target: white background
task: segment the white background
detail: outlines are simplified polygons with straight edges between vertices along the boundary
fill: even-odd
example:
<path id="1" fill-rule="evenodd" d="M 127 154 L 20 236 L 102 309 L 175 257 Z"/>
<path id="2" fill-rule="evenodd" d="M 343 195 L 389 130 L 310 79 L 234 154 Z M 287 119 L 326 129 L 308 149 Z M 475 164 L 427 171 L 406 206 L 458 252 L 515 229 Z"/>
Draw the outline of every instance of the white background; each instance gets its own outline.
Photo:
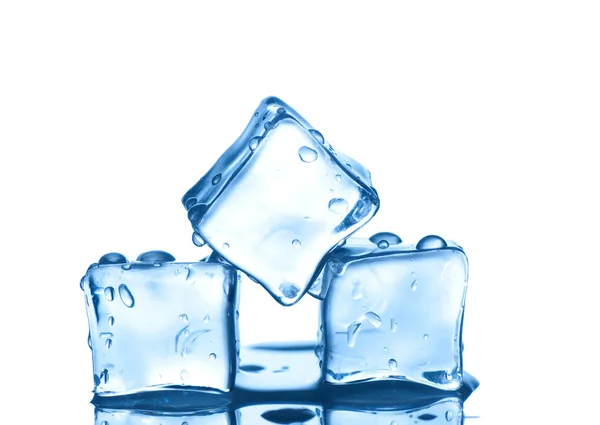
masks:
<path id="1" fill-rule="evenodd" d="M 106 252 L 119 251 L 133 259 L 143 250 L 164 249 L 183 261 L 197 260 L 205 254 L 190 243 L 191 228 L 179 199 L 241 132 L 261 98 L 275 94 L 295 108 L 338 149 L 366 164 L 382 200 L 381 210 L 362 234 L 391 229 L 410 243 L 431 232 L 456 241 L 466 249 L 471 265 L 464 330 L 466 370 L 481 380 L 481 387 L 466 404 L 467 424 L 540 423 L 546 420 L 596 421 L 600 354 L 598 349 L 599 219 L 600 15 L 597 3 L 577 1 L 431 2 L 248 2 L 242 5 L 224 2 L 32 2 L 5 1 L 0 4 L 0 233 L 1 254 L 0 296 L 2 416 L 22 423 L 67 422 L 92 423 L 90 354 L 86 343 L 87 323 L 79 280 L 89 265 Z M 269 328 L 245 330 L 248 339 L 279 333 L 288 322 L 276 317 Z M 296 332 L 314 335 L 308 319 L 306 329 L 296 323 Z M 264 309 L 274 302 L 263 296 Z"/>

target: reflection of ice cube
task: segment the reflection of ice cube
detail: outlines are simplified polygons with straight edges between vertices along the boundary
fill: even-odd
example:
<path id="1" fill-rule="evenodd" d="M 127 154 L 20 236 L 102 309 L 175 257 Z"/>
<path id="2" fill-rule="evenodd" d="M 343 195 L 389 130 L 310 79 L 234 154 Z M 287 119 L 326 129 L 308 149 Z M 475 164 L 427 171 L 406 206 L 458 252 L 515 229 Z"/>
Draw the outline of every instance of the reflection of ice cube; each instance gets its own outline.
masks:
<path id="1" fill-rule="evenodd" d="M 263 285 L 272 296 L 282 304 L 291 305 L 299 300 L 320 270 L 323 257 L 339 243 L 367 222 L 378 211 L 379 199 L 371 184 L 369 172 L 357 162 L 333 150 L 320 133 L 315 130 L 291 108 L 279 99 L 271 97 L 263 101 L 240 137 L 221 157 L 211 169 L 183 196 L 183 201 L 195 233 L 194 242 L 198 244 L 207 243 L 224 258 Z"/>
<path id="2" fill-rule="evenodd" d="M 236 382 L 237 388 L 256 391 L 286 391 L 315 390 L 321 377 L 318 359 L 315 354 L 315 343 L 278 343 L 276 344 L 259 344 L 242 348 L 240 366 Z"/>
<path id="3" fill-rule="evenodd" d="M 239 425 L 269 425 L 278 424 L 289 425 L 294 424 L 319 425 L 323 414 L 323 409 L 314 405 L 308 405 L 300 404 L 296 401 L 291 399 L 288 404 L 267 404 L 247 405 L 238 410 Z"/>
<path id="4" fill-rule="evenodd" d="M 467 280 L 467 258 L 459 246 L 447 243 L 437 236 L 428 236 L 415 245 L 356 239 L 351 239 L 331 256 L 322 276 L 320 294 L 324 299 L 322 313 L 324 331 L 323 374 L 328 383 L 344 383 L 383 379 L 397 379 L 418 382 L 446 390 L 458 389 L 462 383 L 462 322 Z"/>
<path id="5" fill-rule="evenodd" d="M 231 266 L 217 263 L 175 263 L 174 257 L 151 252 L 139 257 L 140 261 L 129 263 L 124 257 L 104 256 L 99 263 L 91 266 L 82 280 L 89 322 L 95 384 L 94 391 L 97 395 L 116 395 L 146 390 L 157 390 L 175 386 L 187 389 L 202 387 L 228 392 L 233 384 L 237 367 L 237 273 Z"/>
<path id="6" fill-rule="evenodd" d="M 174 413 L 170 414 L 162 412 L 150 413 L 146 413 L 138 411 L 102 409 L 98 408 L 95 411 L 95 425 L 236 425 L 235 415 L 224 408 L 213 409 L 194 413 Z"/>
<path id="7" fill-rule="evenodd" d="M 324 425 L 411 425 L 418 424 L 441 425 L 459 425 L 463 423 L 463 402 L 458 398 L 454 397 L 450 397 L 427 406 L 414 409 L 402 410 L 395 410 L 387 409 L 373 410 L 366 408 L 357 409 L 352 407 L 338 407 L 326 410 Z"/>

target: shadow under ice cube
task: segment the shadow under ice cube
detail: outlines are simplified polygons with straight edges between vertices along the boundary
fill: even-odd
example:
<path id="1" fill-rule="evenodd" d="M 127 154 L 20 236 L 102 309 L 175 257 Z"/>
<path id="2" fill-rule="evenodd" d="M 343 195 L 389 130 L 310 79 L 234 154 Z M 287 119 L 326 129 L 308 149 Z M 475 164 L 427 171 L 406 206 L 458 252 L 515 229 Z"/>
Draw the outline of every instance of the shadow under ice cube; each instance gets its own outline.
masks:
<path id="1" fill-rule="evenodd" d="M 160 251 L 154 251 L 140 255 L 137 262 L 128 262 L 121 254 L 107 254 L 89 268 L 82 281 L 90 330 L 89 343 L 92 350 L 95 395 L 119 395 L 151 390 L 161 390 L 173 388 L 215 390 L 226 392 L 232 388 L 237 370 L 237 333 L 238 275 L 234 268 L 226 264 L 201 262 L 177 263 L 171 255 Z"/>
<path id="2" fill-rule="evenodd" d="M 468 263 L 463 249 L 436 236 L 427 236 L 415 245 L 401 243 L 399 238 L 395 241 L 377 238 L 365 239 L 349 239 L 345 246 L 335 251 L 328 261 L 320 282 L 320 294 L 324 301 L 322 307 L 322 365 L 325 382 L 338 384 L 374 380 L 397 379 L 420 383 L 446 390 L 457 390 L 462 384 L 462 324 L 468 276 Z"/>
<path id="3" fill-rule="evenodd" d="M 321 270 L 325 256 L 346 238 L 371 219 L 379 207 L 379 199 L 371 183 L 370 174 L 363 166 L 333 149 L 316 130 L 288 105 L 273 96 L 262 101 L 242 134 L 214 165 L 185 195 L 182 200 L 194 230 L 194 243 L 201 245 L 206 243 L 221 256 L 261 284 L 282 305 L 292 305 L 301 298 Z"/>

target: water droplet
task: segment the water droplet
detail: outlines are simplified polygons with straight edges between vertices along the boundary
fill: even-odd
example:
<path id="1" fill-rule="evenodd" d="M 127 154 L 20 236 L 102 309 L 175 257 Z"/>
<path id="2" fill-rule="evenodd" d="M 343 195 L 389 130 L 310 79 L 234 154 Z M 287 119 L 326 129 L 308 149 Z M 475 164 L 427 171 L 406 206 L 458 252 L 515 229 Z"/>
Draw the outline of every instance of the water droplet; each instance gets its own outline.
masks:
<path id="1" fill-rule="evenodd" d="M 120 267 L 124 270 L 130 270 L 132 266 L 130 265 L 132 264 L 125 264 Z"/>
<path id="2" fill-rule="evenodd" d="M 115 293 L 114 288 L 109 286 L 105 288 L 104 293 L 105 296 L 108 301 L 113 301 Z"/>
<path id="3" fill-rule="evenodd" d="M 301 160 L 306 163 L 311 163 L 315 161 L 318 157 L 318 155 L 316 151 L 312 149 L 307 146 L 303 146 L 298 150 L 298 154 Z"/>
<path id="4" fill-rule="evenodd" d="M 221 173 L 217 173 L 212 179 L 212 185 L 216 185 L 221 181 L 222 175 Z"/>
<path id="5" fill-rule="evenodd" d="M 195 283 L 195 273 L 193 267 L 190 265 L 189 265 L 185 267 L 186 271 L 186 275 L 185 279 L 187 284 L 190 285 L 196 284 Z"/>
<path id="6" fill-rule="evenodd" d="M 384 346 L 383 348 L 384 352 L 387 352 L 388 350 L 388 348 Z"/>
<path id="7" fill-rule="evenodd" d="M 278 115 L 279 114 L 282 114 L 286 112 L 285 108 L 281 107 L 280 106 L 277 110 Z"/>
<path id="8" fill-rule="evenodd" d="M 182 333 L 183 338 L 184 337 L 188 337 L 190 333 L 189 330 L 190 329 L 185 328 Z"/>
<path id="9" fill-rule="evenodd" d="M 388 363 L 388 364 L 390 371 L 396 371 L 397 367 L 397 363 L 394 359 L 390 359 Z"/>
<path id="10" fill-rule="evenodd" d="M 299 248 L 301 247 L 301 243 L 300 240 L 296 239 L 295 238 L 292 242 L 292 246 L 295 248 Z"/>
<path id="11" fill-rule="evenodd" d="M 390 319 L 390 326 L 391 332 L 396 332 L 398 323 L 397 322 L 394 318 Z"/>
<path id="12" fill-rule="evenodd" d="M 355 300 L 357 300 L 363 297 L 362 290 L 363 285 L 361 281 L 358 281 L 354 282 L 352 293 L 352 298 Z"/>
<path id="13" fill-rule="evenodd" d="M 362 325 L 361 322 L 354 322 L 348 326 L 347 332 L 348 336 L 347 339 L 347 343 L 348 347 L 354 347 L 359 333 Z"/>
<path id="14" fill-rule="evenodd" d="M 260 142 L 262 139 L 262 137 L 258 136 L 251 138 L 248 143 L 249 148 L 252 152 L 253 151 L 258 147 Z"/>
<path id="15" fill-rule="evenodd" d="M 114 264 L 127 263 L 127 258 L 123 255 L 119 253 L 114 252 L 112 253 L 108 253 L 104 255 L 99 259 L 98 263 L 99 265 L 108 264 Z"/>
<path id="16" fill-rule="evenodd" d="M 424 340 L 427 340 L 429 336 L 428 334 L 424 334 L 423 337 Z"/>
<path id="17" fill-rule="evenodd" d="M 186 210 L 188 210 L 192 208 L 197 202 L 197 198 L 193 197 L 186 199 L 184 206 L 185 205 Z"/>
<path id="18" fill-rule="evenodd" d="M 207 210 L 207 206 L 204 204 L 196 204 L 188 210 L 188 218 L 191 223 L 193 226 L 200 222 Z"/>
<path id="19" fill-rule="evenodd" d="M 259 116 L 259 112 L 258 111 L 254 113 L 254 117 L 258 117 Z"/>
<path id="20" fill-rule="evenodd" d="M 209 314 L 206 314 L 203 320 L 204 323 L 210 323 L 210 321 L 211 319 Z"/>
<path id="21" fill-rule="evenodd" d="M 115 322 L 115 320 L 113 316 L 109 316 L 108 319 L 108 324 L 111 326 L 113 326 Z"/>
<path id="22" fill-rule="evenodd" d="M 131 308 L 133 307 L 135 302 L 132 294 L 125 284 L 121 284 L 119 287 L 119 293 L 121 300 L 125 306 Z"/>
<path id="23" fill-rule="evenodd" d="M 180 320 L 185 323 L 187 323 L 189 319 L 188 318 L 187 314 L 180 314 L 179 316 L 179 320 Z"/>
<path id="24" fill-rule="evenodd" d="M 188 425 L 188 423 L 189 422 L 185 421 L 184 422 L 183 421 L 181 425 Z"/>
<path id="25" fill-rule="evenodd" d="M 446 241 L 442 238 L 438 236 L 434 235 L 429 235 L 424 237 L 417 243 L 416 248 L 420 250 L 429 249 L 440 249 L 446 247 L 447 245 Z"/>
<path id="26" fill-rule="evenodd" d="M 447 412 L 446 410 L 445 417 L 448 422 L 452 421 L 453 417 L 453 412 L 450 410 L 448 410 Z"/>
<path id="27" fill-rule="evenodd" d="M 91 335 L 92 334 L 88 333 L 88 345 L 91 350 L 92 348 L 92 344 Z"/>
<path id="28" fill-rule="evenodd" d="M 110 424 L 106 421 L 102 421 L 100 425 L 108 425 Z"/>
<path id="29" fill-rule="evenodd" d="M 382 240 L 378 242 L 377 245 L 379 249 L 387 249 L 389 247 L 389 243 L 385 240 Z"/>
<path id="30" fill-rule="evenodd" d="M 341 176 L 340 174 L 336 174 L 335 176 L 335 180 L 339 182 L 340 180 L 341 182 Z"/>
<path id="31" fill-rule="evenodd" d="M 411 289 L 412 291 L 416 291 L 418 288 L 418 280 L 414 280 L 411 285 Z"/>
<path id="32" fill-rule="evenodd" d="M 195 246 L 200 247 L 204 246 L 206 242 L 202 239 L 202 238 L 197 232 L 193 232 L 192 237 L 192 241 Z"/>
<path id="33" fill-rule="evenodd" d="M 318 142 L 324 144 L 324 140 L 325 142 L 323 135 L 318 131 L 314 129 L 310 129 L 309 132 Z"/>
<path id="34" fill-rule="evenodd" d="M 260 365 L 241 365 L 239 369 L 245 372 L 256 373 L 261 371 L 265 369 L 266 368 Z"/>
<path id="35" fill-rule="evenodd" d="M 295 298 L 300 291 L 299 287 L 291 283 L 282 283 L 279 288 L 281 292 L 285 298 L 291 299 Z"/>
<path id="36" fill-rule="evenodd" d="M 365 317 L 369 323 L 375 327 L 375 328 L 379 328 L 381 325 L 381 320 L 380 316 L 375 313 L 371 311 L 365 313 Z"/>
<path id="37" fill-rule="evenodd" d="M 231 246 L 226 242 L 225 241 L 222 245 L 222 247 L 225 249 L 227 249 Z"/>
<path id="38" fill-rule="evenodd" d="M 348 209 L 348 204 L 346 200 L 342 198 L 334 198 L 329 201 L 329 206 L 328 204 L 329 211 L 330 211 L 336 214 L 342 215 L 346 213 Z"/>
<path id="39" fill-rule="evenodd" d="M 137 257 L 137 261 L 148 262 L 164 262 L 175 261 L 175 257 L 169 253 L 164 251 L 158 250 L 152 250 L 154 251 L 149 251 L 142 253 Z"/>
<path id="40" fill-rule="evenodd" d="M 209 358 L 211 360 L 215 360 L 217 357 L 215 353 L 210 353 Z"/>
<path id="41" fill-rule="evenodd" d="M 189 374 L 187 370 L 186 369 L 182 369 L 180 373 L 180 378 L 183 380 L 187 380 L 189 378 Z"/>
<path id="42" fill-rule="evenodd" d="M 106 339 L 105 344 L 106 349 L 110 349 L 112 345 L 112 341 L 109 337 L 109 339 Z"/>
<path id="43" fill-rule="evenodd" d="M 379 242 L 384 241 L 388 243 L 388 245 L 394 245 L 402 243 L 402 241 L 400 237 L 393 233 L 389 232 L 380 232 L 373 235 L 369 238 L 370 241 L 375 244 L 379 244 Z"/>

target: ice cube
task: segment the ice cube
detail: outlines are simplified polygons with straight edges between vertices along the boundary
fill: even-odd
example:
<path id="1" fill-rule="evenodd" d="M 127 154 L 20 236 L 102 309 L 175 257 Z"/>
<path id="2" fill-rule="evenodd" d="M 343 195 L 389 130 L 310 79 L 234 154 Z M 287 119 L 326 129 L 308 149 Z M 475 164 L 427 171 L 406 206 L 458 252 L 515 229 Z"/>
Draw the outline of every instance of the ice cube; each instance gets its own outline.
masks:
<path id="1" fill-rule="evenodd" d="M 92 350 L 94 378 L 94 392 L 98 395 L 116 395 L 178 387 L 188 390 L 202 388 L 227 392 L 232 388 L 237 370 L 237 335 L 238 273 L 231 265 L 203 262 L 177 263 L 170 254 L 160 251 L 143 253 L 139 258 L 145 261 L 128 262 L 123 255 L 113 253 L 103 256 L 100 262 L 91 266 L 82 280 L 90 332 L 89 343 Z"/>
<path id="2" fill-rule="evenodd" d="M 350 238 L 347 244 L 332 254 L 324 270 L 319 293 L 324 300 L 321 314 L 324 334 L 321 342 L 324 380 L 329 383 L 339 384 L 362 381 L 392 379 L 411 381 L 446 390 L 456 390 L 462 385 L 462 323 L 468 276 L 468 261 L 462 248 L 437 236 L 429 235 L 414 245 L 388 242 L 384 239 L 371 240 Z"/>
<path id="3" fill-rule="evenodd" d="M 463 403 L 461 399 L 456 397 L 449 397 L 428 405 L 403 410 L 386 408 L 374 409 L 364 408 L 357 408 L 356 406 L 340 407 L 325 410 L 325 418 L 324 425 L 411 425 L 425 423 L 429 425 L 459 425 L 463 424 Z"/>
<path id="4" fill-rule="evenodd" d="M 314 129 L 293 109 L 277 98 L 269 97 L 262 101 L 243 133 L 204 176 L 186 193 L 182 200 L 194 231 L 194 243 L 198 245 L 206 243 L 221 256 L 263 285 L 272 296 L 283 305 L 292 305 L 301 298 L 321 270 L 326 255 L 334 248 L 373 217 L 379 206 L 379 199 L 371 183 L 370 174 L 363 166 L 333 149 L 318 131 Z"/>

